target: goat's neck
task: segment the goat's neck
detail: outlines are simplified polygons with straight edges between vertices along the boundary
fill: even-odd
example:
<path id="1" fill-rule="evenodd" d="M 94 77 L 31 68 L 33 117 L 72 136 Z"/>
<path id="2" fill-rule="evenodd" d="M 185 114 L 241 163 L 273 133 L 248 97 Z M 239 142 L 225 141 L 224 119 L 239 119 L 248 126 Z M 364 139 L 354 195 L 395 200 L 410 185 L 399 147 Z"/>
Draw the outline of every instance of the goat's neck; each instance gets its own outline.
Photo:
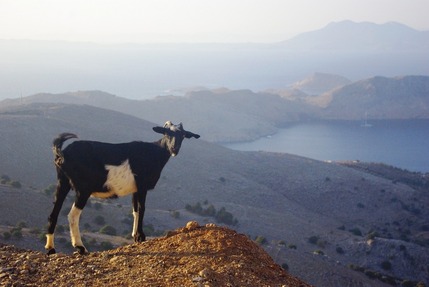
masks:
<path id="1" fill-rule="evenodd" d="M 154 144 L 159 146 L 162 149 L 165 156 L 165 162 L 167 162 L 171 155 L 168 149 L 166 139 L 165 137 L 164 137 L 159 140 L 155 142 L 154 143 Z"/>

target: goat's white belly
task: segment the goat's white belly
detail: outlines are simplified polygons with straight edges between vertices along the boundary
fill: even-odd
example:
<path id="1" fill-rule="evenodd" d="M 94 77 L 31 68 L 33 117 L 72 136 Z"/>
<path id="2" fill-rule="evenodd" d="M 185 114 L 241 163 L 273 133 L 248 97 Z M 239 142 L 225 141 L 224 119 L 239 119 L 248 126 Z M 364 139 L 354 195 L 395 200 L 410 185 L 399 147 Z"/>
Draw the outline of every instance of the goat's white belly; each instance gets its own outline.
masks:
<path id="1" fill-rule="evenodd" d="M 135 179 L 130 166 L 128 160 L 125 160 L 122 164 L 118 166 L 110 165 L 105 165 L 105 168 L 108 172 L 106 181 L 104 185 L 108 192 L 98 192 L 92 193 L 92 197 L 108 198 L 114 196 L 125 196 L 132 193 L 136 192 L 137 190 Z"/>

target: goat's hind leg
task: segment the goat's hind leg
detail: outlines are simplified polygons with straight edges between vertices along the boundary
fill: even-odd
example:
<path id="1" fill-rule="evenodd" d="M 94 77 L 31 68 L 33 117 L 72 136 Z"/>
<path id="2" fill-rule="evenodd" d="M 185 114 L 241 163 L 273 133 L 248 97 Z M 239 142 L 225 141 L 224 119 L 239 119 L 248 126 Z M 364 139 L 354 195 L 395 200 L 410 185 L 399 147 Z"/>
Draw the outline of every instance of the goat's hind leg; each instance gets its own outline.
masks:
<path id="1" fill-rule="evenodd" d="M 46 243 L 45 248 L 48 254 L 52 254 L 56 253 L 54 243 L 54 233 L 57 222 L 58 216 L 61 209 L 64 201 L 71 187 L 68 179 L 65 175 L 61 173 L 62 174 L 58 174 L 58 180 L 56 189 L 55 193 L 54 206 L 52 211 L 48 219 L 48 227 L 46 237 Z"/>
<path id="2" fill-rule="evenodd" d="M 142 242 L 146 240 L 146 237 L 143 230 L 143 220 L 145 209 L 145 203 L 147 192 L 147 191 L 142 189 L 133 194 L 133 212 L 134 222 L 133 226 L 132 237 L 134 238 L 134 242 Z"/>

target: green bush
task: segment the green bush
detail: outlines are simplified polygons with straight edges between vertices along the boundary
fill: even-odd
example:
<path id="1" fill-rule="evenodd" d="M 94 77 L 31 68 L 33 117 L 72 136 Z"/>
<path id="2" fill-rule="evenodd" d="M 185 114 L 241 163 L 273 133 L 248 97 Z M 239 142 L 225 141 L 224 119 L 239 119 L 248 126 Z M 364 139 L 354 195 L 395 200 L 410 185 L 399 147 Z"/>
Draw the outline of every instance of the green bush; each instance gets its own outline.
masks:
<path id="1" fill-rule="evenodd" d="M 144 225 L 143 228 L 143 232 L 144 232 L 146 236 L 151 236 L 155 233 L 155 229 L 153 225 L 151 224 L 147 224 L 149 225 Z"/>
<path id="2" fill-rule="evenodd" d="M 314 244 L 316 245 L 319 239 L 319 237 L 317 236 L 311 236 L 308 240 L 309 243 Z"/>
<path id="3" fill-rule="evenodd" d="M 357 236 L 362 236 L 362 233 L 360 229 L 358 228 L 355 228 L 348 230 L 353 234 Z"/>
<path id="4" fill-rule="evenodd" d="M 100 233 L 110 235 L 114 235 L 114 237 L 117 233 L 116 229 L 113 227 L 109 225 L 106 225 L 102 227 L 99 231 Z"/>
<path id="5" fill-rule="evenodd" d="M 267 241 L 265 237 L 261 236 L 257 236 L 255 239 L 255 242 L 261 245 L 265 244 Z"/>
<path id="6" fill-rule="evenodd" d="M 283 263 L 281 266 L 284 270 L 288 271 L 289 269 L 289 267 L 287 263 Z"/>
<path id="7" fill-rule="evenodd" d="M 54 193 L 56 189 L 56 185 L 54 184 L 49 185 L 46 189 L 45 187 L 44 191 L 45 195 L 50 196 Z"/>
<path id="8" fill-rule="evenodd" d="M 98 225 L 105 225 L 106 221 L 105 223 L 105 218 L 103 216 L 99 215 L 98 215 L 94 218 L 94 222 Z"/>
<path id="9" fill-rule="evenodd" d="M 11 238 L 11 233 L 6 231 L 6 232 L 3 233 L 3 237 L 6 241 L 7 240 Z"/>
<path id="10" fill-rule="evenodd" d="M 22 186 L 20 182 L 18 181 L 13 181 L 9 184 L 13 187 L 16 188 L 21 188 Z"/>
<path id="11" fill-rule="evenodd" d="M 100 246 L 102 250 L 108 250 L 113 249 L 113 246 L 111 242 L 107 241 L 104 241 L 100 243 Z"/>
<path id="12" fill-rule="evenodd" d="M 344 254 L 345 253 L 343 248 L 338 246 L 337 248 L 336 246 L 336 252 L 339 254 Z"/>
<path id="13" fill-rule="evenodd" d="M 3 184 L 8 184 L 11 180 L 9 176 L 7 175 L 2 175 L 0 178 L 0 183 Z"/>
<path id="14" fill-rule="evenodd" d="M 371 270 L 365 270 L 364 273 L 368 278 L 372 279 L 376 279 L 377 277 L 377 273 Z"/>
<path id="15" fill-rule="evenodd" d="M 214 217 L 217 222 L 220 223 L 224 223 L 230 225 L 234 225 L 238 224 L 238 220 L 234 218 L 232 214 L 230 212 L 226 211 L 225 207 L 223 207 L 218 211 L 216 211 L 215 207 L 211 204 L 206 208 L 204 209 L 200 202 L 197 202 L 197 203 L 193 205 L 189 204 L 186 204 L 185 209 L 190 212 L 203 216 L 212 217 Z M 204 205 L 208 204 L 208 200 L 204 201 Z"/>
<path id="16" fill-rule="evenodd" d="M 173 218 L 178 219 L 180 218 L 180 212 L 175 210 L 171 210 L 173 211 L 170 211 L 170 214 Z"/>
<path id="17" fill-rule="evenodd" d="M 390 262 L 388 261 L 382 261 L 380 265 L 383 270 L 391 270 L 392 266 Z"/>
<path id="18" fill-rule="evenodd" d="M 21 230 L 15 230 L 12 232 L 12 236 L 18 239 L 21 239 L 23 237 L 22 234 Z"/>
<path id="19" fill-rule="evenodd" d="M 222 223 L 224 223 L 230 225 L 234 225 L 238 224 L 238 220 L 234 218 L 232 214 L 230 212 L 226 211 L 225 207 L 222 207 L 216 214 L 215 218 L 217 222 Z"/>

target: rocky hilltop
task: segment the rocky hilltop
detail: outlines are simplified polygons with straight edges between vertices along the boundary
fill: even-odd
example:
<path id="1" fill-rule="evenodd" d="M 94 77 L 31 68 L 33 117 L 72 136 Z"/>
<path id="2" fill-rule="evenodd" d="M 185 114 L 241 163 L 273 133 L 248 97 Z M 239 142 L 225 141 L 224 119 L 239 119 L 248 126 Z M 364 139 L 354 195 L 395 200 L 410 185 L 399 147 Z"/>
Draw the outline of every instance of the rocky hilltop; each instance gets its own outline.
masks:
<path id="1" fill-rule="evenodd" d="M 164 237 L 152 239 L 140 244 L 134 244 L 107 251 L 91 253 L 85 256 L 60 254 L 48 256 L 40 252 L 18 249 L 9 245 L 0 245 L 0 278 L 2 286 L 287 286 L 294 287 L 310 285 L 290 275 L 272 260 L 270 256 L 260 247 L 244 235 L 229 229 L 208 224 L 204 227 L 200 227 L 197 222 L 193 221 L 183 227 L 169 233 Z"/>

